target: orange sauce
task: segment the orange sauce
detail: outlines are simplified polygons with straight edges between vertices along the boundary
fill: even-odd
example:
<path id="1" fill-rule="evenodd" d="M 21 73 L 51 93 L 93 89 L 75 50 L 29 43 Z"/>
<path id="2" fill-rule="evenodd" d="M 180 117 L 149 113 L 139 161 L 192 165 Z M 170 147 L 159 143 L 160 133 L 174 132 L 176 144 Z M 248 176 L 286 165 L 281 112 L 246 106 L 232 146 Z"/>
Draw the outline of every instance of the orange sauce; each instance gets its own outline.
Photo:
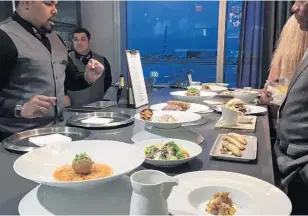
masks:
<path id="1" fill-rule="evenodd" d="M 113 173 L 113 169 L 109 165 L 97 163 L 94 163 L 92 167 L 92 171 L 90 174 L 86 175 L 82 175 L 75 173 L 72 167 L 72 165 L 64 165 L 59 167 L 54 171 L 53 176 L 56 180 L 61 181 L 79 181 L 88 180 L 99 179 L 107 177 L 112 175 Z"/>

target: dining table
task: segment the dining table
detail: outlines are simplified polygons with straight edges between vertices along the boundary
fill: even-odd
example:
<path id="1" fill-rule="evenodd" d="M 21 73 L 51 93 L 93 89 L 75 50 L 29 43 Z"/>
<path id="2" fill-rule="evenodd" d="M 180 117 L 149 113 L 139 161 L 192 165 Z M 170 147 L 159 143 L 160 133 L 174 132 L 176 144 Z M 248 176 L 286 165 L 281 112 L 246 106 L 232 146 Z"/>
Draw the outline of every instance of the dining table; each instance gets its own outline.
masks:
<path id="1" fill-rule="evenodd" d="M 202 115 L 205 123 L 198 125 L 187 126 L 187 128 L 202 135 L 204 140 L 200 145 L 202 148 L 202 153 L 196 158 L 180 166 L 168 168 L 159 168 L 144 164 L 136 170 L 147 169 L 156 169 L 164 172 L 172 176 L 183 173 L 188 172 L 210 170 L 214 170 L 234 172 L 244 174 L 258 178 L 271 184 L 275 184 L 271 143 L 268 114 L 266 113 L 257 116 L 256 129 L 254 133 L 244 133 L 244 134 L 256 136 L 258 141 L 257 156 L 256 160 L 249 162 L 238 162 L 214 159 L 210 155 L 210 151 L 218 135 L 227 131 L 215 129 L 215 125 L 221 116 L 221 114 L 216 112 L 210 112 Z M 28 180 L 21 177 L 14 172 L 13 167 L 14 161 L 21 155 L 8 151 L 2 147 L 0 151 L 0 214 L 5 215 L 18 215 L 18 205 L 23 196 L 39 184 Z M 145 126 L 143 122 L 135 120 L 133 124 L 124 127 L 112 129 L 99 129 L 91 130 L 94 139 L 105 140 L 112 140 L 124 142 L 129 144 L 133 144 L 131 139 L 132 135 L 144 129 Z M 116 105 L 100 110 L 102 112 L 120 112 L 128 114 L 132 116 L 139 112 L 144 108 L 154 104 L 166 102 L 173 99 L 170 93 L 176 89 L 164 88 L 149 94 L 149 104 L 138 109 L 128 108 L 123 104 Z M 64 112 L 64 121 L 56 125 L 65 127 L 67 119 L 81 113 L 69 109 Z"/>

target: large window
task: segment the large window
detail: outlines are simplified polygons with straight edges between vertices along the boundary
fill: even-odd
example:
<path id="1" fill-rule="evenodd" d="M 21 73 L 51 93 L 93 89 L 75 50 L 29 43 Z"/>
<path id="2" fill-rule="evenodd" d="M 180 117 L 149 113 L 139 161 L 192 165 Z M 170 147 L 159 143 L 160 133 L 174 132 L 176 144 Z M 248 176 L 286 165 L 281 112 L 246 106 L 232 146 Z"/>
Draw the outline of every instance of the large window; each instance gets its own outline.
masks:
<path id="1" fill-rule="evenodd" d="M 217 50 L 218 32 L 219 8 L 219 1 L 173 1 L 169 2 L 163 1 L 127 1 L 127 48 L 140 50 L 142 57 L 142 63 L 145 78 L 149 78 L 154 77 L 156 84 L 172 84 L 186 80 L 187 71 L 192 71 L 194 81 L 211 82 L 216 81 Z M 225 81 L 235 87 L 236 81 L 238 43 L 241 15 L 241 1 L 228 1 L 227 14 L 225 54 Z"/>

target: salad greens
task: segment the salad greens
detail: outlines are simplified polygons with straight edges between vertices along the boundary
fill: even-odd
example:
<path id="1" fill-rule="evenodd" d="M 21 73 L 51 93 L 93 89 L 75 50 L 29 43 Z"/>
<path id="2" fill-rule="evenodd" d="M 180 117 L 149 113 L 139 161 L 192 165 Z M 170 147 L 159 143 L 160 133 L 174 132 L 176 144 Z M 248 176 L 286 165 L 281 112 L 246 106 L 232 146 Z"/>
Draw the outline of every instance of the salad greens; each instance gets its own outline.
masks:
<path id="1" fill-rule="evenodd" d="M 147 159 L 164 160 L 175 160 L 188 158 L 189 156 L 188 152 L 176 144 L 175 142 L 171 141 L 162 145 L 152 145 L 148 147 L 146 147 L 144 151 Z"/>

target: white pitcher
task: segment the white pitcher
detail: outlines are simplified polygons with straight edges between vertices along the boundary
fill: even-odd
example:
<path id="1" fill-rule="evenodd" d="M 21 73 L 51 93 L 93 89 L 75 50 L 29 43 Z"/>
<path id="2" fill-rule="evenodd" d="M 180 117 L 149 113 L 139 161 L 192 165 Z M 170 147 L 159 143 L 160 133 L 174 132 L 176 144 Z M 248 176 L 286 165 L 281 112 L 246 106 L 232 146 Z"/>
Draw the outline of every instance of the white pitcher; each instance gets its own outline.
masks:
<path id="1" fill-rule="evenodd" d="M 159 171 L 153 170 L 143 170 L 135 173 L 131 175 L 131 182 L 133 190 L 130 207 L 130 215 L 168 215 L 169 213 L 168 211 L 167 200 L 174 186 L 178 185 L 178 181 L 177 178 L 170 177 L 164 173 Z"/>

